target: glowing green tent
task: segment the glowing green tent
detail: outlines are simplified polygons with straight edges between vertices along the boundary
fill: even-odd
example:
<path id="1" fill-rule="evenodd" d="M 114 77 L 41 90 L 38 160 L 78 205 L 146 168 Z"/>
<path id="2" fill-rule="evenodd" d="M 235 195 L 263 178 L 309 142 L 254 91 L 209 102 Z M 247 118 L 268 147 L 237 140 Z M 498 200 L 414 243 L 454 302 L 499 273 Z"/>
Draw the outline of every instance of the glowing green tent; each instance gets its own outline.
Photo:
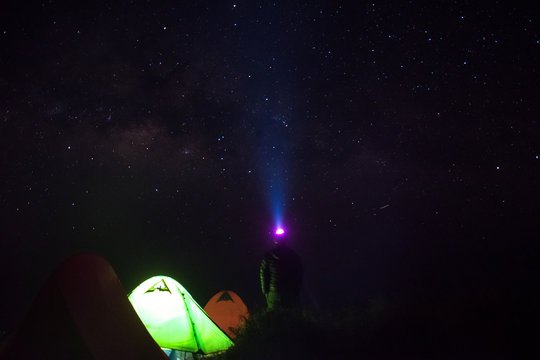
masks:
<path id="1" fill-rule="evenodd" d="M 174 349 L 192 352 L 202 352 L 206 354 L 226 350 L 234 344 L 230 339 L 206 314 L 190 295 L 185 288 L 172 278 L 164 276 L 154 276 L 141 284 L 129 295 L 129 299 L 140 318 L 156 342 L 163 348 Z"/>

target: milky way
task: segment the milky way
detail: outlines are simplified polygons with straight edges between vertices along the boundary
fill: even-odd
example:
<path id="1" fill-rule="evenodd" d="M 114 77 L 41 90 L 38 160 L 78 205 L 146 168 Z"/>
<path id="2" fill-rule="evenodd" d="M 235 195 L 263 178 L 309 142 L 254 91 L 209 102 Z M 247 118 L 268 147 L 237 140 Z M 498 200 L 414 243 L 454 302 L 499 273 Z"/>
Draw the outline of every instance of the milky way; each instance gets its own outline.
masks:
<path id="1" fill-rule="evenodd" d="M 491 287 L 507 272 L 506 281 L 526 273 L 527 263 L 539 186 L 538 99 L 540 38 L 537 15 L 530 9 L 497 4 L 486 7 L 469 3 L 405 2 L 279 2 L 103 3 L 62 5 L 52 2 L 7 6 L 0 16 L 0 110 L 1 280 L 16 296 L 2 304 L 2 313 L 13 313 L 4 327 L 9 327 L 20 317 L 52 269 L 67 256 L 83 249 L 99 252 L 110 261 L 128 291 L 152 274 L 172 275 L 203 303 L 216 291 L 227 288 L 235 289 L 251 305 L 263 303 L 256 274 L 263 251 L 270 245 L 276 214 L 282 211 L 289 239 L 305 263 L 307 291 L 321 307 L 367 297 L 412 294 L 427 286 L 446 294 L 480 286 Z"/>

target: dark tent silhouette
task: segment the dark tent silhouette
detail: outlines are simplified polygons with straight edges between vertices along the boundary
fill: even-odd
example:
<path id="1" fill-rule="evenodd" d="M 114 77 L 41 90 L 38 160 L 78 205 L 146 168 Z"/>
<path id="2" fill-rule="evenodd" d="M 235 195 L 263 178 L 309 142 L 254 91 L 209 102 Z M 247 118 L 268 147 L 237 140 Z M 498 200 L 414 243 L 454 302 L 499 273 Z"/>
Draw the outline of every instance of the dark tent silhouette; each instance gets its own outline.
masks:
<path id="1" fill-rule="evenodd" d="M 136 313 L 123 290 L 115 272 L 107 261 L 97 255 L 84 253 L 72 257 L 61 265 L 41 290 L 20 328 L 7 340 L 0 352 L 0 359 L 142 359 L 168 360 L 168 358 L 148 332 Z"/>
<path id="2" fill-rule="evenodd" d="M 225 332 L 232 338 L 236 338 L 235 330 L 241 327 L 249 317 L 249 313 L 247 307 L 238 295 L 234 292 L 229 290 L 219 292 L 212 297 L 205 306 L 204 309 L 210 318 Z"/>

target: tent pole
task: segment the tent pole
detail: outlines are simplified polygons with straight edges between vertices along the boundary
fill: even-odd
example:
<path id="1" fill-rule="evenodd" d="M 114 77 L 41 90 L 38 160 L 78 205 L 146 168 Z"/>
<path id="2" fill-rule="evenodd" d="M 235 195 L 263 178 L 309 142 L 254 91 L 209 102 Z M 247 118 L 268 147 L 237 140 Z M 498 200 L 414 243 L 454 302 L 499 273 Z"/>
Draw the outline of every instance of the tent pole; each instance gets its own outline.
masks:
<path id="1" fill-rule="evenodd" d="M 196 342 L 198 351 L 202 351 L 202 349 L 200 345 L 199 336 L 197 333 L 196 328 L 191 315 L 191 311 L 186 302 L 185 296 L 183 292 L 179 291 L 181 293 L 184 304 L 191 324 L 192 329 Z"/>

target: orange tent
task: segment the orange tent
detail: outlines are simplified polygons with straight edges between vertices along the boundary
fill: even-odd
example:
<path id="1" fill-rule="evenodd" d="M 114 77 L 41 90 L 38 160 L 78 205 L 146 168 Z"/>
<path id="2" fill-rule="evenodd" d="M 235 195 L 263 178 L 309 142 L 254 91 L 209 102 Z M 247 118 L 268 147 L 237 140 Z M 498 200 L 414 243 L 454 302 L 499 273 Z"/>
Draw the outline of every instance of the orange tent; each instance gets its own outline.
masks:
<path id="1" fill-rule="evenodd" d="M 84 253 L 72 257 L 62 264 L 43 287 L 19 329 L 10 336 L 0 350 L 0 360 L 25 359 L 89 359 L 98 360 L 121 359 L 156 360 L 168 360 L 167 356 L 160 348 L 148 332 L 129 301 L 111 265 L 101 257 L 90 253 Z"/>
<path id="2" fill-rule="evenodd" d="M 234 338 L 236 334 L 235 334 L 234 330 L 240 328 L 249 317 L 249 313 L 247 307 L 241 299 L 235 292 L 229 290 L 225 290 L 219 292 L 212 297 L 205 306 L 204 309 L 208 315 L 229 337 Z"/>

